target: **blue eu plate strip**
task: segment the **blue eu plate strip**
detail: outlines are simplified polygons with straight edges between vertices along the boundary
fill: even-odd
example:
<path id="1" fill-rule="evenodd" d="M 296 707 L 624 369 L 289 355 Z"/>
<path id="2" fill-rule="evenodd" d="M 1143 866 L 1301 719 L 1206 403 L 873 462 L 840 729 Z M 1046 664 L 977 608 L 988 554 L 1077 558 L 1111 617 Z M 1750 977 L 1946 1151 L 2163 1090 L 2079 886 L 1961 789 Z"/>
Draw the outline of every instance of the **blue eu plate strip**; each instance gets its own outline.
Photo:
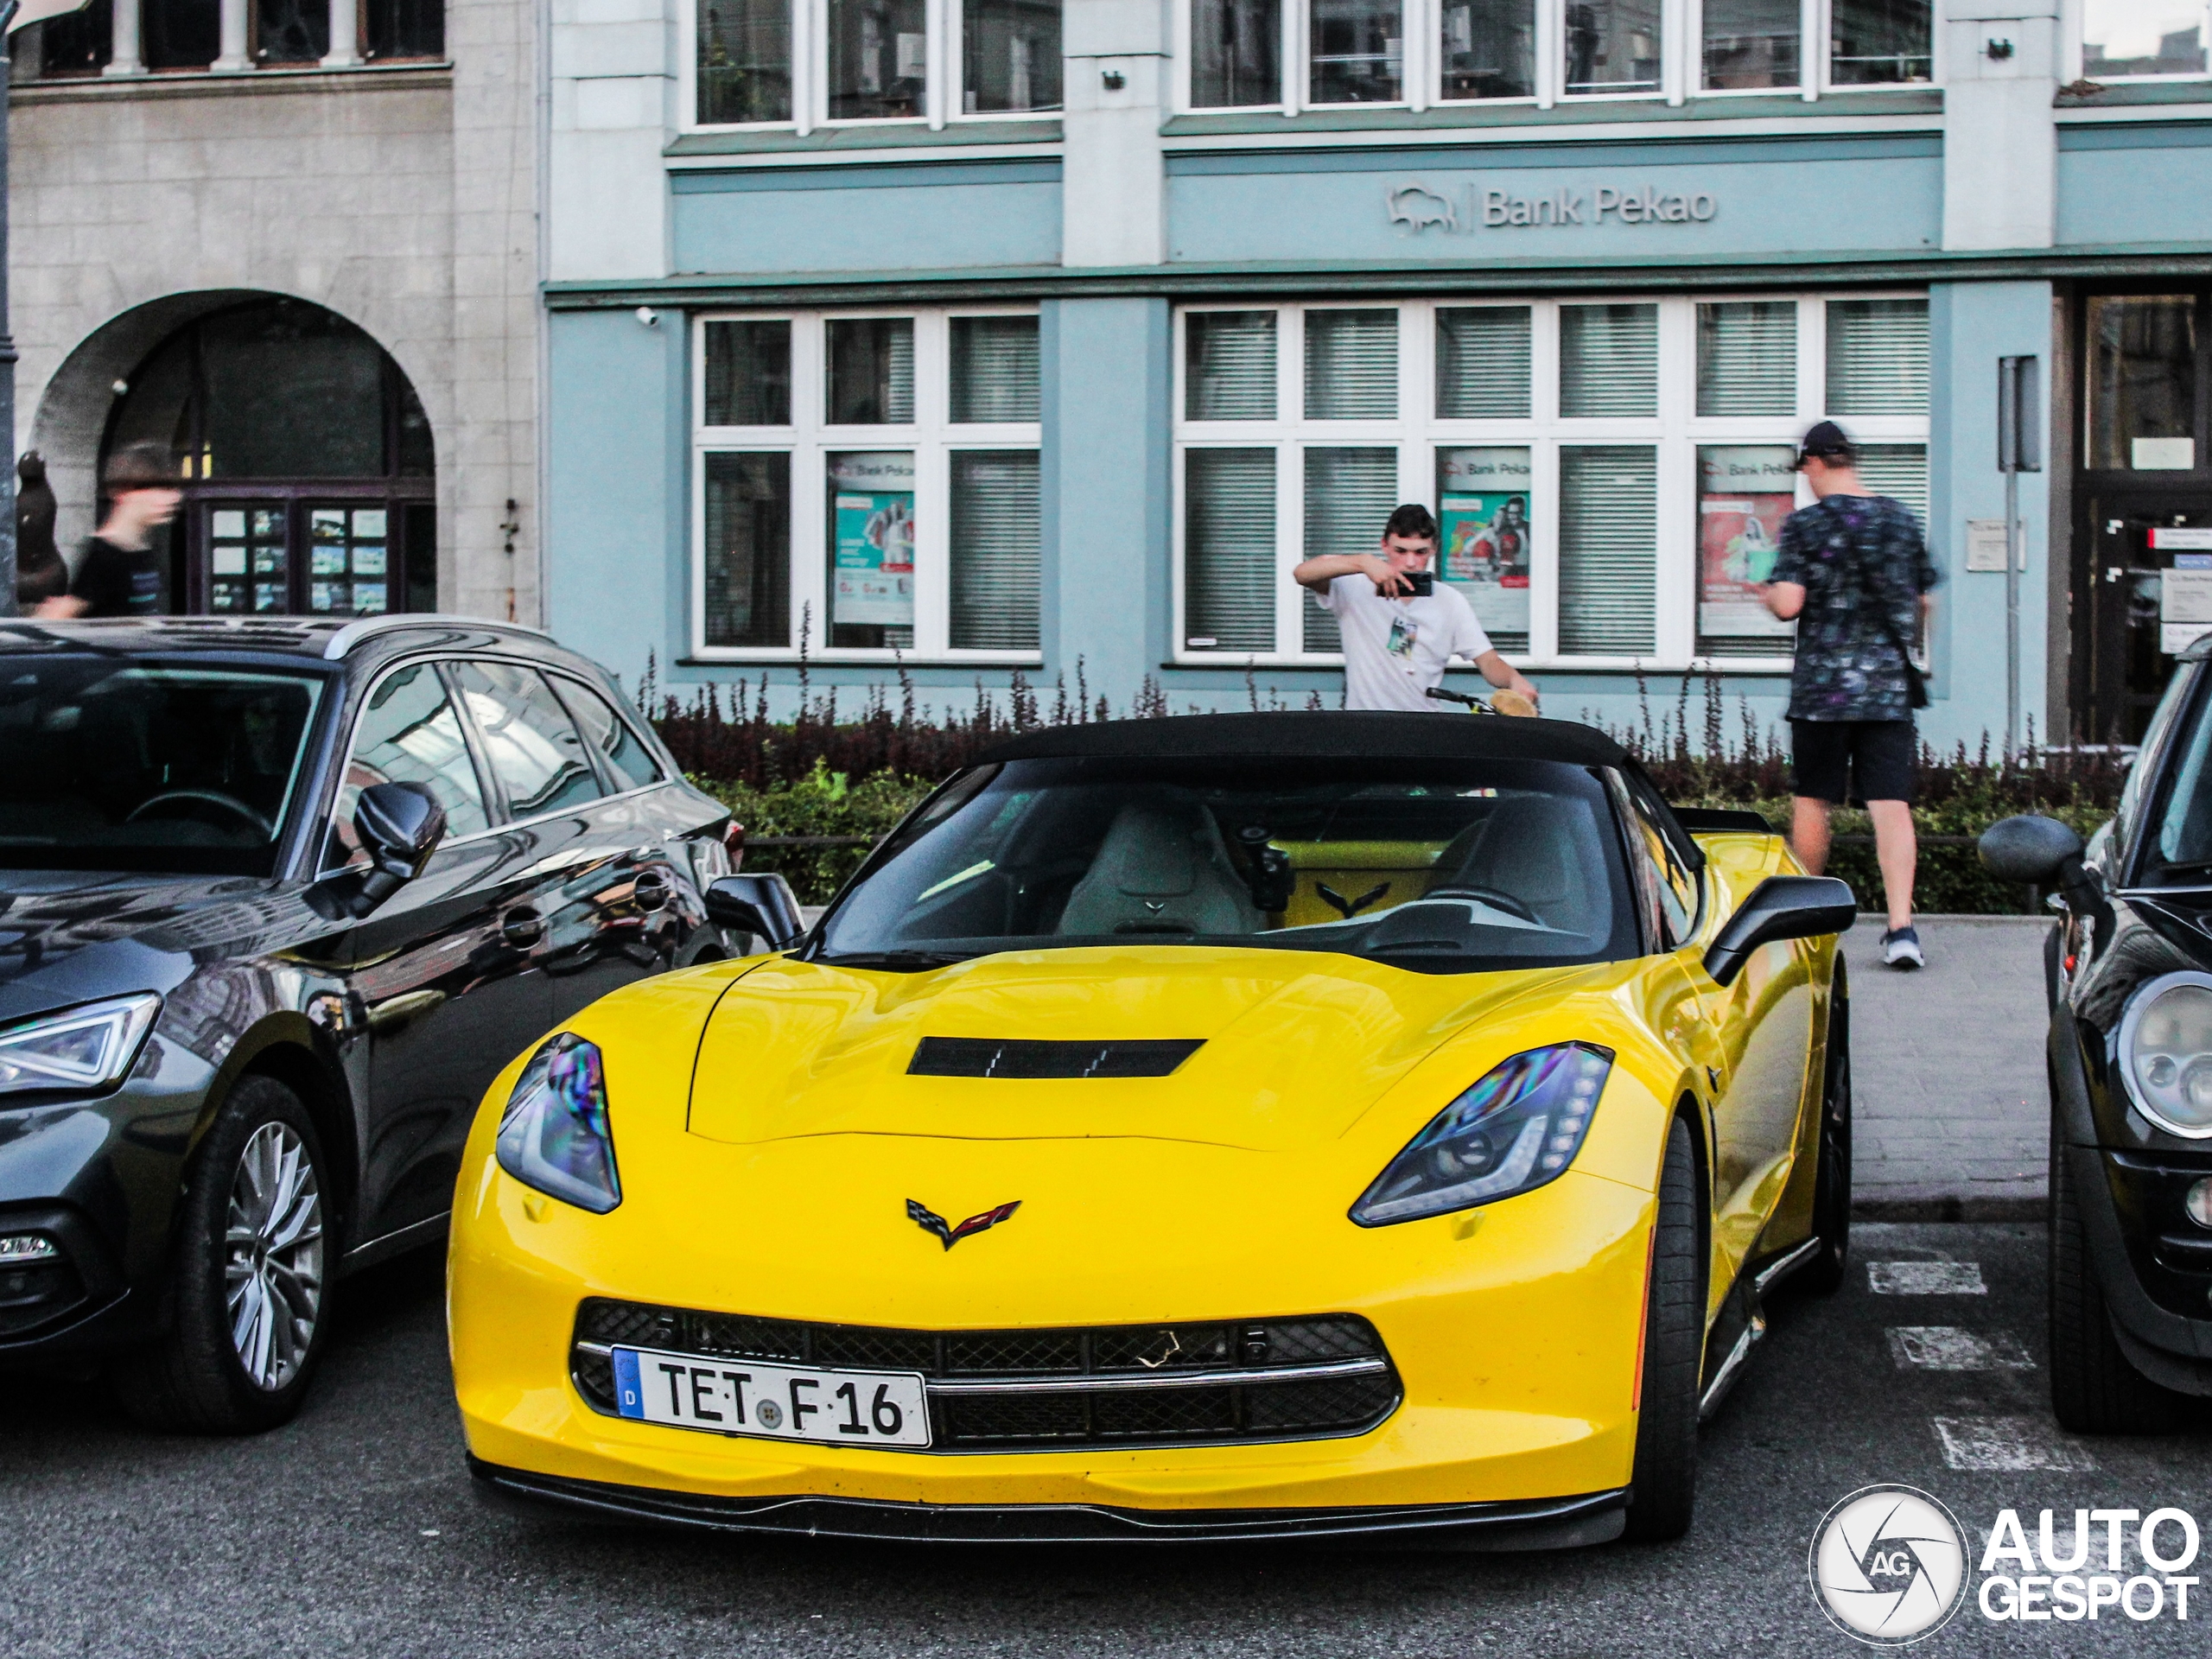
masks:
<path id="1" fill-rule="evenodd" d="M 639 1373 L 638 1357 L 635 1351 L 617 1348 L 612 1355 L 620 1414 L 626 1417 L 643 1419 L 644 1415 Z"/>

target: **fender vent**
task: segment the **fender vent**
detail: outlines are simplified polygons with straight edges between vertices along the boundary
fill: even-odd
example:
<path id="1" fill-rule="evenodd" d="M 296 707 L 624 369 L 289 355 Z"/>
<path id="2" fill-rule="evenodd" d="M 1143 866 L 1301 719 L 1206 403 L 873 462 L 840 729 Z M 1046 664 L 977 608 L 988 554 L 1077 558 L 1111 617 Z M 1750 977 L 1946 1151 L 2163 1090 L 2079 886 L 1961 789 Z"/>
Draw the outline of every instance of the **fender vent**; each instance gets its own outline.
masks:
<path id="1" fill-rule="evenodd" d="M 1203 1044 L 1204 1039 L 1148 1039 L 1114 1041 L 1029 1040 L 925 1037 L 918 1045 L 908 1068 L 909 1075 L 1030 1079 L 1155 1077 L 1170 1075 Z"/>

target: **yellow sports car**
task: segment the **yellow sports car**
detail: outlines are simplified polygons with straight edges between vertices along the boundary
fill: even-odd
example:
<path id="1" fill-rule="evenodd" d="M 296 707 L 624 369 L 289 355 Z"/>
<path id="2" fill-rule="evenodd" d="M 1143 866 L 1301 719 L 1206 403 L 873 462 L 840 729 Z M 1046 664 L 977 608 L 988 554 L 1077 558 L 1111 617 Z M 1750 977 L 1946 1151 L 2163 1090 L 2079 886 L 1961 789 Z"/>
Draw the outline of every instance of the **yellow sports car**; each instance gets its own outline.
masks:
<path id="1" fill-rule="evenodd" d="M 1760 1293 L 1793 1268 L 1834 1286 L 1847 1245 L 1849 1103 L 1843 974 L 1832 937 L 1853 919 L 1848 887 L 1802 874 L 1756 816 L 1673 812 L 1612 741 L 1578 724 L 1459 715 L 1204 715 L 1052 728 L 1010 740 L 918 808 L 802 938 L 772 877 L 730 877 L 712 895 L 722 923 L 783 948 L 645 981 L 591 1005 L 495 1081 L 466 1150 L 450 1247 L 451 1354 L 474 1475 L 491 1494 L 716 1528 L 957 1540 L 1243 1538 L 1445 1532 L 1509 1548 L 1678 1535 L 1693 1510 L 1696 1430 L 1761 1331 Z"/>

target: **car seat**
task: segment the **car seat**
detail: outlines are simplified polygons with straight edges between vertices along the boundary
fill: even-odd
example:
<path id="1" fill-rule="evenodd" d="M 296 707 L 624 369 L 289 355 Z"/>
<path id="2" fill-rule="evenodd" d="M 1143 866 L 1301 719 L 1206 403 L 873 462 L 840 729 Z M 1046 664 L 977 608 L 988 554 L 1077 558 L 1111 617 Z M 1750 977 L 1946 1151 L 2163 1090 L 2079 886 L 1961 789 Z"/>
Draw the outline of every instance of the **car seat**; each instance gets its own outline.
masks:
<path id="1" fill-rule="evenodd" d="M 1120 807 L 1089 868 L 1071 893 L 1056 931 L 1061 935 L 1249 935 L 1257 930 L 1261 918 L 1233 870 L 1213 817 L 1194 803 L 1152 798 L 1130 802 Z"/>
<path id="2" fill-rule="evenodd" d="M 1592 931 L 1593 884 L 1602 893 L 1605 866 L 1594 823 L 1587 804 L 1572 798 L 1529 796 L 1505 798 L 1479 823 L 1456 836 L 1436 861 L 1427 897 L 1448 896 L 1454 889 L 1489 888 L 1516 899 L 1545 927 L 1580 934 Z"/>

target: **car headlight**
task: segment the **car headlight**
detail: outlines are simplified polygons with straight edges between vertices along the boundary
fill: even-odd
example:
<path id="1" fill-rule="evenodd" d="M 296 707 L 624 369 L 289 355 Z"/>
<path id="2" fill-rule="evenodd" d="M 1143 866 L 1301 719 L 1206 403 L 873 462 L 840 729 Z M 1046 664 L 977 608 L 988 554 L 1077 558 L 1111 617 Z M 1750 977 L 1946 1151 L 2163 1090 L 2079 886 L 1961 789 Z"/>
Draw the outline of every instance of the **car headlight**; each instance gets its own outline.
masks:
<path id="1" fill-rule="evenodd" d="M 2192 1139 L 2212 1138 L 2212 975 L 2186 969 L 2153 979 L 2139 988 L 2126 1007 L 2118 1035 L 2120 1069 L 2128 1096 L 2146 1118 L 2170 1133 Z"/>
<path id="2" fill-rule="evenodd" d="M 161 1007 L 161 997 L 150 992 L 82 1005 L 0 1030 L 0 1094 L 61 1090 L 82 1093 L 105 1092 L 120 1083 L 132 1065 Z"/>
<path id="3" fill-rule="evenodd" d="M 1531 1190 L 1559 1177 L 1579 1151 L 1612 1062 L 1613 1051 L 1587 1043 L 1567 1043 L 1526 1052 L 1502 1062 L 1447 1106 L 1389 1165 L 1349 1212 L 1351 1219 L 1362 1226 L 1378 1226 L 1446 1213 Z"/>
<path id="4" fill-rule="evenodd" d="M 620 1205 L 621 1196 L 610 1128 L 601 1053 L 594 1044 L 565 1032 L 550 1038 L 535 1052 L 512 1091 L 497 1135 L 496 1154 L 499 1166 L 515 1179 L 545 1193 L 596 1213 L 606 1213 Z"/>

